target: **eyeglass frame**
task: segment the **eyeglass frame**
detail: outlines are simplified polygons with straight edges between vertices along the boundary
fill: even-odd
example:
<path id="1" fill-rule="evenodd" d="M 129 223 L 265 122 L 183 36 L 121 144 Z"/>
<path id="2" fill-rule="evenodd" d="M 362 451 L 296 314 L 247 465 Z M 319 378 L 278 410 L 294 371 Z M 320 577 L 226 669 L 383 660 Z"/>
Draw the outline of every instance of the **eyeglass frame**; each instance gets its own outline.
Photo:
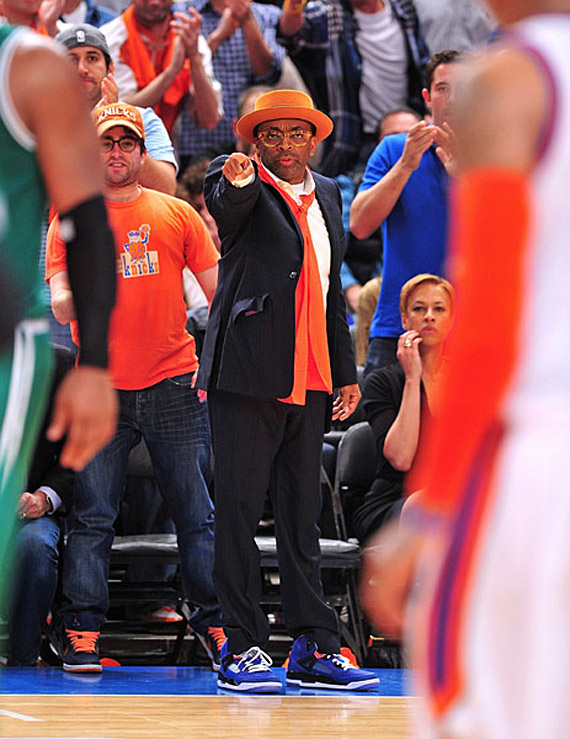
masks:
<path id="1" fill-rule="evenodd" d="M 117 143 L 120 151 L 124 153 L 131 153 L 135 151 L 137 143 L 140 147 L 141 153 L 144 149 L 144 139 L 131 135 L 126 134 L 117 139 L 114 138 L 108 135 L 103 135 L 100 139 L 101 150 L 105 153 L 111 153 Z M 122 145 L 122 141 L 130 141 L 134 144 L 132 149 L 125 150 Z M 110 148 L 106 148 L 106 142 L 111 142 Z"/>
<path id="2" fill-rule="evenodd" d="M 263 142 L 263 144 L 269 148 L 275 148 L 283 143 L 287 139 L 296 149 L 306 145 L 315 134 L 313 130 L 309 130 L 298 128 L 294 128 L 288 131 L 282 131 L 281 129 L 274 127 L 270 127 L 270 128 L 255 132 L 256 139 Z M 267 143 L 264 135 L 269 133 L 278 134 L 279 139 L 276 143 L 272 144 Z M 303 134 L 303 141 L 299 143 L 295 143 L 291 137 L 294 134 Z"/>

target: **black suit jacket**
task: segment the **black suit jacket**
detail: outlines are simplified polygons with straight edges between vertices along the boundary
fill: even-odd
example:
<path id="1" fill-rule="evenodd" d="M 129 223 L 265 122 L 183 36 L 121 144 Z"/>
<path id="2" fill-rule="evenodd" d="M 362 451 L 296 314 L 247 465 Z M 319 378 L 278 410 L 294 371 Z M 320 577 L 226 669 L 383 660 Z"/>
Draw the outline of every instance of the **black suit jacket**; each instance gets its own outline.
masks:
<path id="1" fill-rule="evenodd" d="M 222 166 L 228 157 L 222 156 L 212 162 L 206 174 L 204 189 L 207 206 L 216 221 L 221 241 L 221 256 L 217 289 L 213 300 L 200 362 L 198 385 L 201 389 L 215 388 L 244 395 L 268 399 L 288 397 L 293 387 L 295 331 L 295 292 L 304 257 L 304 240 L 296 219 L 284 199 L 275 188 L 261 181 L 257 173 L 253 183 L 243 188 L 233 187 L 222 174 Z M 316 196 L 327 226 L 331 247 L 330 281 L 326 309 L 327 336 L 334 387 L 357 383 L 352 344 L 346 320 L 346 308 L 340 282 L 340 269 L 345 250 L 345 234 L 341 217 L 341 198 L 336 182 L 314 173 Z"/>

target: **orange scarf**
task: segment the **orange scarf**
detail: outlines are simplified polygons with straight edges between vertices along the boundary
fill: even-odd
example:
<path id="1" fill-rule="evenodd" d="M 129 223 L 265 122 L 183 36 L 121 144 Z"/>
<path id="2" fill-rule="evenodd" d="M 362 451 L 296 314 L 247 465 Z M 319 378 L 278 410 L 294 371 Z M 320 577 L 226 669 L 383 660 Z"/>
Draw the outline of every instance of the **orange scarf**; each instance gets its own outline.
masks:
<path id="1" fill-rule="evenodd" d="M 37 15 L 34 22 L 34 23 L 31 27 L 35 32 L 45 36 L 50 37 L 43 23 Z"/>
<path id="2" fill-rule="evenodd" d="M 123 12 L 122 17 L 127 30 L 127 39 L 120 49 L 120 59 L 131 68 L 135 76 L 139 89 L 143 89 L 161 72 L 168 67 L 172 59 L 174 42 L 176 37 L 171 30 L 168 35 L 168 46 L 165 53 L 161 69 L 155 69 L 148 50 L 141 36 L 141 30 L 134 16 L 134 8 L 132 4 Z M 191 80 L 189 59 L 186 59 L 182 68 L 158 104 L 153 107 L 155 111 L 163 121 L 170 135 L 175 122 L 181 110 L 183 98 L 188 93 Z"/>
<path id="3" fill-rule="evenodd" d="M 304 239 L 304 252 L 303 263 L 296 289 L 295 298 L 296 328 L 295 332 L 294 383 L 290 396 L 279 400 L 297 405 L 304 405 L 306 401 L 306 390 L 312 390 L 332 392 L 332 379 L 328 346 L 325 308 L 318 264 L 307 218 L 307 212 L 314 200 L 315 192 L 301 196 L 301 206 L 284 190 L 275 181 L 264 168 L 256 156 L 260 180 L 276 188 L 288 205 L 300 228 Z"/>

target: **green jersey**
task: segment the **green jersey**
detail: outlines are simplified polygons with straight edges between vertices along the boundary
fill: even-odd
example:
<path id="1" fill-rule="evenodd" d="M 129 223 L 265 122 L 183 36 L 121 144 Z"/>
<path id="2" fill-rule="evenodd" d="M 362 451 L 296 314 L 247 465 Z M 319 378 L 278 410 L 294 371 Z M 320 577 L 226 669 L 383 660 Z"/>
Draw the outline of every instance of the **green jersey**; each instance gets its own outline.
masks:
<path id="1" fill-rule="evenodd" d="M 34 138 L 21 121 L 13 105 L 8 83 L 9 70 L 15 50 L 30 32 L 27 28 L 0 27 L 0 209 L 2 217 L 2 230 L 0 234 L 0 245 L 3 264 L 7 266 L 23 298 L 25 317 L 45 317 L 45 307 L 43 295 L 43 278 L 38 267 L 41 235 L 41 223 L 46 204 L 46 194 L 42 176 L 36 159 Z"/>
<path id="2" fill-rule="evenodd" d="M 16 327 L 12 343 L 0 351 L 0 611 L 9 585 L 11 568 L 12 536 L 16 521 L 16 506 L 19 494 L 25 489 L 28 468 L 43 415 L 50 382 L 51 364 L 51 351 L 42 293 L 42 279 L 39 268 L 41 222 L 46 200 L 43 179 L 36 161 L 34 138 L 23 124 L 14 108 L 9 87 L 9 72 L 15 50 L 30 32 L 26 29 L 1 27 L 0 35 L 0 266 L 7 271 L 24 309 L 23 318 Z"/>

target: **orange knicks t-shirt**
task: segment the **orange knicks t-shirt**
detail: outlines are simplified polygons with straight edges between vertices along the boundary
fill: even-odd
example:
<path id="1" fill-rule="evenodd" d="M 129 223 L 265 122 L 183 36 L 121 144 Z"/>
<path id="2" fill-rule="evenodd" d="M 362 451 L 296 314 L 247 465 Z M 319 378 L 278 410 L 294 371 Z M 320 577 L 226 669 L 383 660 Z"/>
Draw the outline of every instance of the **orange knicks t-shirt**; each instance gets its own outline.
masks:
<path id="1" fill-rule="evenodd" d="M 200 217 L 189 204 L 179 199 L 141 187 L 136 200 L 125 202 L 106 202 L 109 221 L 114 234 L 117 260 L 117 301 L 112 314 L 109 336 L 110 371 L 114 388 L 125 390 L 143 389 L 170 377 L 193 371 L 198 365 L 194 340 L 186 330 L 186 308 L 183 291 L 182 270 L 186 266 L 195 273 L 211 268 L 217 263 L 219 255 Z M 67 269 L 65 244 L 59 235 L 59 221 L 56 217 L 48 229 L 46 259 L 46 280 Z M 71 325 L 73 341 L 79 346 L 77 324 L 74 320 Z"/>

